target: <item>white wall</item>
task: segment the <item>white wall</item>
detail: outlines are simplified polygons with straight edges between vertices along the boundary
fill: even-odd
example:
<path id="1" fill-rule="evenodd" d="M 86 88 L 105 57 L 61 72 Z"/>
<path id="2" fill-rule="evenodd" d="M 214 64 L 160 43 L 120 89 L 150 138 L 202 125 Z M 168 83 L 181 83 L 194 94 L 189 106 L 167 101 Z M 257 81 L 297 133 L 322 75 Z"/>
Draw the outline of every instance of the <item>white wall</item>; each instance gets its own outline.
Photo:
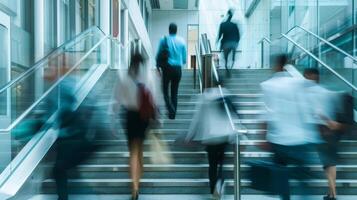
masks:
<path id="1" fill-rule="evenodd" d="M 140 12 L 140 9 L 138 4 L 136 0 L 124 0 L 123 2 L 125 6 L 128 10 L 129 16 L 128 14 L 129 20 L 129 29 L 131 26 L 133 31 L 134 29 L 134 31 L 133 35 L 137 35 L 141 41 L 142 46 L 150 58 L 149 63 L 153 63 L 155 62 L 151 59 L 151 55 L 154 55 L 152 49 L 152 41 L 150 41 L 149 35 L 147 30 L 145 24 L 144 20 Z"/>
<path id="2" fill-rule="evenodd" d="M 241 56 L 239 56 L 239 62 L 240 66 L 239 67 L 261 68 L 261 49 L 258 43 L 263 37 L 270 38 L 270 1 L 264 0 L 259 3 L 254 11 L 249 18 L 245 18 L 243 21 L 243 33 L 240 44 L 242 52 Z"/>
<path id="3" fill-rule="evenodd" d="M 188 25 L 193 24 L 197 24 L 199 23 L 198 19 L 198 11 L 178 10 L 153 10 L 152 15 L 151 22 L 151 26 L 150 39 L 152 43 L 153 47 L 153 51 L 155 55 L 156 55 L 160 39 L 165 35 L 168 35 L 168 28 L 170 23 L 176 23 L 178 26 L 178 35 L 179 35 L 185 39 L 185 40 L 187 44 L 187 40 L 188 32 L 187 34 Z"/>

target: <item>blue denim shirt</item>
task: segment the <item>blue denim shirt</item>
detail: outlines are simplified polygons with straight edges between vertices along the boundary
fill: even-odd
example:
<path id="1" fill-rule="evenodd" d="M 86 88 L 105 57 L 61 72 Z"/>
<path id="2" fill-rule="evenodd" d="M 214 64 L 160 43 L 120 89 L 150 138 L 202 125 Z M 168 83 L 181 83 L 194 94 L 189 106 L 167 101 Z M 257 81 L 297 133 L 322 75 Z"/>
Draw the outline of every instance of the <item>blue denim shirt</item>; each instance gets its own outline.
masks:
<path id="1" fill-rule="evenodd" d="M 187 60 L 187 54 L 186 45 L 184 39 L 176 35 L 172 34 L 173 35 L 166 36 L 169 50 L 169 58 L 168 63 L 172 66 L 177 67 L 181 67 L 185 65 Z M 165 40 L 163 37 L 160 41 L 158 50 L 157 55 L 158 57 L 159 52 L 160 52 L 163 45 L 164 45 Z"/>

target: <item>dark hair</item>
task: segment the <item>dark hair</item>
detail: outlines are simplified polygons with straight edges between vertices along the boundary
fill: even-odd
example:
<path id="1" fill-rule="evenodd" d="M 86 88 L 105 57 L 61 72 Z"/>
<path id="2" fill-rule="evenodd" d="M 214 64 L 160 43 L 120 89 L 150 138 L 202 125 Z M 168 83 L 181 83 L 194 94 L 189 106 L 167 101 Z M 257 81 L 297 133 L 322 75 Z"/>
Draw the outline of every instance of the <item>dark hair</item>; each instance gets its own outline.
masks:
<path id="1" fill-rule="evenodd" d="M 130 76 L 135 77 L 138 75 L 139 71 L 140 64 L 144 63 L 144 59 L 145 60 L 143 56 L 139 53 L 135 53 L 131 56 L 130 63 L 130 64 L 128 72 Z"/>
<path id="2" fill-rule="evenodd" d="M 284 66 L 288 63 L 288 58 L 287 54 L 279 54 L 275 56 L 274 63 L 275 65 L 283 67 Z"/>
<path id="3" fill-rule="evenodd" d="M 177 34 L 177 25 L 175 23 L 171 23 L 169 26 L 169 34 Z"/>
<path id="4" fill-rule="evenodd" d="M 316 68 L 307 68 L 304 70 L 304 74 L 315 75 L 319 76 L 319 70 Z"/>
<path id="5" fill-rule="evenodd" d="M 228 16 L 227 21 L 228 22 L 229 20 L 230 22 L 233 17 L 234 13 L 234 9 L 229 9 L 227 13 Z"/>

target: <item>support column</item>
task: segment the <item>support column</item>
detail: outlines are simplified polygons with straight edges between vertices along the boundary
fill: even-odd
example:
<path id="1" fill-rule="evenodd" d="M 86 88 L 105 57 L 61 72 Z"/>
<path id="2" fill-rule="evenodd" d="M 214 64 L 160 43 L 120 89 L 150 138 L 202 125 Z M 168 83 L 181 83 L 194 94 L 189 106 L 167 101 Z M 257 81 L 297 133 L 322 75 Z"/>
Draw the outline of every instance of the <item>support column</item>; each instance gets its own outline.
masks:
<path id="1" fill-rule="evenodd" d="M 128 66 L 129 60 L 128 56 L 129 58 L 129 14 L 128 9 L 123 9 L 122 12 L 122 26 L 123 30 L 121 30 L 122 36 L 122 43 L 124 46 L 122 54 L 122 68 L 127 68 Z"/>
<path id="2" fill-rule="evenodd" d="M 44 35 L 45 29 L 44 24 L 44 0 L 34 0 L 34 20 L 35 18 L 34 27 L 34 37 L 35 35 L 34 42 L 34 54 L 35 62 L 39 61 L 40 59 L 44 57 L 45 52 L 44 45 Z M 37 98 L 41 96 L 43 92 L 44 88 L 44 69 L 42 68 L 38 70 L 37 70 L 35 74 L 35 98 Z"/>
<path id="3" fill-rule="evenodd" d="M 110 33 L 111 12 L 110 5 L 110 1 L 108 0 L 104 1 L 100 1 L 100 7 L 99 5 L 100 10 L 99 11 L 100 21 L 99 26 L 104 33 L 104 34 L 108 36 L 112 33 Z M 100 57 L 104 60 L 101 61 L 110 65 L 111 64 L 110 61 L 111 61 L 110 56 L 110 44 L 108 41 L 105 45 L 105 41 L 101 47 L 100 46 L 102 56 Z"/>

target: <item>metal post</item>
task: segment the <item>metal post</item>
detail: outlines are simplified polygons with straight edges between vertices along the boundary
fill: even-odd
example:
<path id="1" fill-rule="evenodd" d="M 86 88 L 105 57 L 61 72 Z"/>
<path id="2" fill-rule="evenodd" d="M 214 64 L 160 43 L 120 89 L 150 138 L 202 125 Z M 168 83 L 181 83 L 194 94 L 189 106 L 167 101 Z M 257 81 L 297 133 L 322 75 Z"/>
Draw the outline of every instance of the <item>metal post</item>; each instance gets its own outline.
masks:
<path id="1" fill-rule="evenodd" d="M 201 66 L 202 80 L 201 79 L 202 83 L 202 89 L 203 91 L 206 87 L 206 80 L 205 82 L 206 78 L 206 69 L 205 71 L 206 67 L 206 64 L 205 55 L 201 55 L 200 60 L 201 58 Z"/>
<path id="2" fill-rule="evenodd" d="M 264 42 L 262 39 L 261 44 L 261 68 L 264 68 Z"/>
<path id="3" fill-rule="evenodd" d="M 240 171 L 240 142 L 239 135 L 237 132 L 236 137 L 235 146 L 234 166 L 234 199 L 236 200 L 240 200 L 241 198 L 241 192 Z"/>
<path id="4" fill-rule="evenodd" d="M 204 67 L 205 75 L 205 80 L 204 78 L 205 84 L 205 88 L 208 88 L 213 86 L 212 69 L 212 54 L 206 54 L 205 57 Z"/>
<path id="5" fill-rule="evenodd" d="M 191 69 L 193 69 L 193 75 L 194 89 L 196 89 L 197 75 L 196 77 L 197 73 L 196 58 L 196 56 L 195 55 L 191 55 Z"/>

